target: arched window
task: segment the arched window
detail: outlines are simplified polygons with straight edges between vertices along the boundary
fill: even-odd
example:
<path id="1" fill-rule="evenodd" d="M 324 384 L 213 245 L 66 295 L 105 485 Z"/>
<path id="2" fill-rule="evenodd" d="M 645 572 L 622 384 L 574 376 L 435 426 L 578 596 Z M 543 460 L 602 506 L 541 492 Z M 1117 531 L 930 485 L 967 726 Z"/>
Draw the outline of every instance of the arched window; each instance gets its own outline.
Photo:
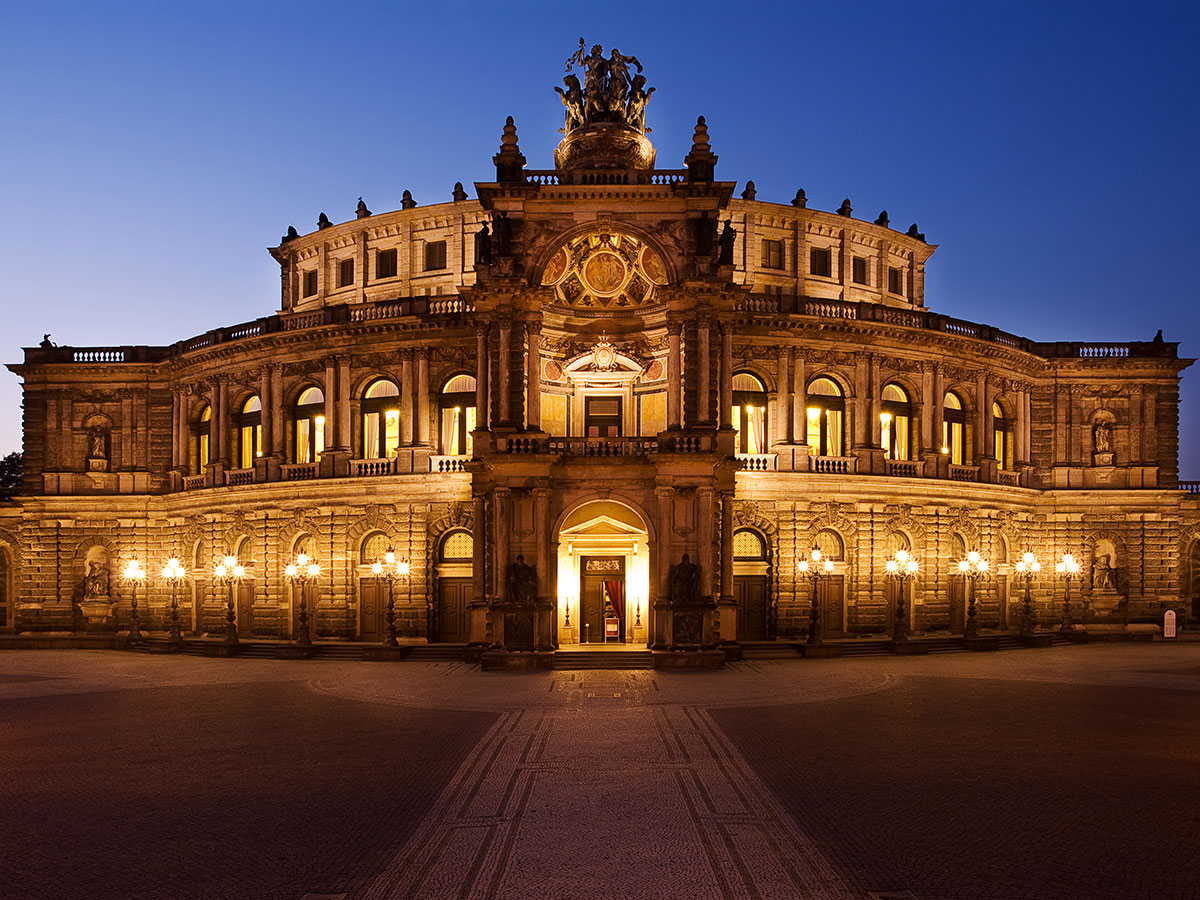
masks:
<path id="1" fill-rule="evenodd" d="M 951 549 L 950 558 L 952 563 L 967 556 L 967 552 L 965 539 L 959 533 L 951 533 Z"/>
<path id="2" fill-rule="evenodd" d="M 883 389 L 880 415 L 881 427 L 881 443 L 886 459 L 903 460 L 911 459 L 911 407 L 908 395 L 902 388 L 895 384 L 888 384 Z"/>
<path id="3" fill-rule="evenodd" d="M 835 561 L 843 560 L 845 554 L 843 541 L 838 533 L 830 529 L 823 529 L 817 533 L 814 541 L 816 548 L 820 550 L 823 558 Z"/>
<path id="4" fill-rule="evenodd" d="M 257 395 L 253 395 L 243 403 L 237 422 L 239 469 L 252 469 L 256 459 L 262 455 L 262 428 L 261 423 L 262 411 L 260 399 Z"/>
<path id="5" fill-rule="evenodd" d="M 736 435 L 734 452 L 748 454 L 759 454 L 766 453 L 766 418 L 767 396 L 764 385 L 756 376 L 746 373 L 737 373 L 732 378 L 732 420 Z"/>
<path id="6" fill-rule="evenodd" d="M 899 551 L 911 551 L 911 543 L 907 535 L 902 532 L 896 531 L 888 535 L 886 546 L 886 552 L 889 557 L 893 557 Z"/>
<path id="7" fill-rule="evenodd" d="M 807 397 L 807 443 L 820 456 L 843 456 L 843 425 L 845 406 L 844 396 L 839 386 L 829 378 L 819 377 L 808 384 Z"/>
<path id="8" fill-rule="evenodd" d="M 952 464 L 960 465 L 964 464 L 964 439 L 965 417 L 962 402 L 958 395 L 953 392 L 947 392 L 944 397 L 943 410 L 943 430 L 942 453 L 948 455 Z"/>
<path id="9" fill-rule="evenodd" d="M 471 560 L 473 555 L 473 539 L 471 533 L 463 530 L 455 530 L 446 535 L 442 541 L 440 551 L 440 558 L 442 562 L 462 562 Z"/>
<path id="10" fill-rule="evenodd" d="M 325 423 L 325 399 L 322 389 L 318 387 L 308 387 L 299 396 L 294 409 L 295 433 L 295 463 L 312 463 L 319 462 L 324 449 L 325 439 L 324 429 Z"/>
<path id="11" fill-rule="evenodd" d="M 369 565 L 375 561 L 383 561 L 389 548 L 391 547 L 391 543 L 387 535 L 381 532 L 373 532 L 364 539 L 361 546 L 360 565 Z"/>
<path id="12" fill-rule="evenodd" d="M 756 532 L 750 529 L 740 529 L 734 532 L 733 541 L 733 555 L 735 559 L 750 560 L 766 560 L 766 548 L 762 537 Z"/>
<path id="13" fill-rule="evenodd" d="M 377 379 L 368 386 L 364 393 L 361 407 L 363 427 L 363 457 L 368 459 L 385 458 L 395 458 L 399 444 L 399 392 L 397 386 L 389 379 Z"/>
<path id="14" fill-rule="evenodd" d="M 205 405 L 202 410 L 196 428 L 196 454 L 193 474 L 203 474 L 211 460 L 210 453 L 211 422 L 212 416 L 211 406 Z"/>
<path id="15" fill-rule="evenodd" d="M 1000 469 L 1012 469 L 1012 439 L 1011 426 L 998 402 L 993 402 L 992 409 L 994 432 L 994 453 Z"/>
<path id="16" fill-rule="evenodd" d="M 476 428 L 476 378 L 470 375 L 460 374 L 449 379 L 444 386 L 439 397 L 439 430 L 442 453 L 449 456 L 470 456 L 472 452 L 471 432 Z"/>

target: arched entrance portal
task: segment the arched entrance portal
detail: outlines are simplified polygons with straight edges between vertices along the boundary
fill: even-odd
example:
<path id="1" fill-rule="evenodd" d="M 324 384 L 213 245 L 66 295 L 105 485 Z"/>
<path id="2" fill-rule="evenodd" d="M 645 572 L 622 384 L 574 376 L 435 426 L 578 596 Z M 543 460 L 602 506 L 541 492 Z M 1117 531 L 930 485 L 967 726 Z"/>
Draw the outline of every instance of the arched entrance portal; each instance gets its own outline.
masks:
<path id="1" fill-rule="evenodd" d="M 557 560 L 559 608 L 557 628 L 559 644 L 646 643 L 649 623 L 649 533 L 643 518 L 629 506 L 613 500 L 588 502 L 570 511 L 561 524 L 557 538 Z"/>

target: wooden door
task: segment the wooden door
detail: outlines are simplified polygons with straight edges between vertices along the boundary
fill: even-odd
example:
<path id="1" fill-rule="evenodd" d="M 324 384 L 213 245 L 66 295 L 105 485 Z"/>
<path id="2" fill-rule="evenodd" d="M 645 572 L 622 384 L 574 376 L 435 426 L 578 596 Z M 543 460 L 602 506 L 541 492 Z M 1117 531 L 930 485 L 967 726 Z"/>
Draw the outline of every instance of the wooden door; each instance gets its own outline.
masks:
<path id="1" fill-rule="evenodd" d="M 997 596 L 999 607 L 999 616 L 998 625 L 1000 630 L 1007 630 L 1009 627 L 1010 616 L 1009 616 L 1008 593 L 1007 589 L 1008 583 L 1008 576 L 1002 575 L 997 577 Z"/>
<path id="2" fill-rule="evenodd" d="M 239 635 L 248 636 L 253 635 L 253 618 L 254 584 L 249 581 L 240 581 L 235 588 L 235 595 L 236 599 L 235 608 L 236 622 Z"/>
<path id="3" fill-rule="evenodd" d="M 386 614 L 388 585 L 386 580 L 372 577 L 360 578 L 359 594 L 360 614 L 360 641 L 382 641 L 386 634 Z"/>
<path id="4" fill-rule="evenodd" d="M 884 590 L 887 607 L 886 620 L 884 624 L 884 633 L 890 636 L 893 632 L 896 620 L 896 610 L 901 588 L 900 579 L 888 576 L 885 580 Z M 909 619 L 910 611 L 906 608 L 906 620 Z"/>
<path id="5" fill-rule="evenodd" d="M 739 641 L 766 640 L 767 594 L 766 576 L 758 575 L 736 575 L 733 583 L 734 595 L 738 607 L 736 635 Z"/>
<path id="6" fill-rule="evenodd" d="M 604 630 L 603 613 L 604 609 L 603 592 L 605 580 L 603 576 L 586 576 L 582 576 L 582 588 L 580 600 L 580 619 L 579 626 L 581 643 L 602 643 Z"/>
<path id="7" fill-rule="evenodd" d="M 832 575 L 819 579 L 818 602 L 821 613 L 822 638 L 840 638 L 845 636 L 843 607 L 844 607 L 844 575 Z"/>
<path id="8" fill-rule="evenodd" d="M 965 576 L 952 575 L 950 579 L 949 602 L 950 600 L 949 614 L 950 632 L 955 633 L 963 633 L 965 629 L 965 605 L 966 597 Z"/>
<path id="9" fill-rule="evenodd" d="M 468 641 L 469 627 L 468 610 L 472 587 L 472 579 L 464 577 L 444 577 L 438 579 L 437 640 L 448 643 L 462 643 Z"/>

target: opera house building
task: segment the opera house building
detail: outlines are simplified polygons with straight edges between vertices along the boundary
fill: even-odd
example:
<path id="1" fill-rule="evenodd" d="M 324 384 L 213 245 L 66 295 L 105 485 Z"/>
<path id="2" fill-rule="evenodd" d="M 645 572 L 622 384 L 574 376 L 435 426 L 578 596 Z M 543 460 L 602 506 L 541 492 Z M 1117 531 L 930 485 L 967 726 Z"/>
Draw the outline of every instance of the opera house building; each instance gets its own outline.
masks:
<path id="1" fill-rule="evenodd" d="M 869 639 L 901 647 L 927 637 L 981 641 L 1052 634 L 1129 634 L 1196 615 L 1200 538 L 1197 486 L 1177 480 L 1180 373 L 1190 364 L 1170 341 L 1042 342 L 926 308 L 925 275 L 937 249 L 915 226 L 895 228 L 884 214 L 808 209 L 805 195 L 759 200 L 753 184 L 724 179 L 703 117 L 688 147 L 666 148 L 682 165 L 662 169 L 644 124 L 650 94 L 638 60 L 595 48 L 558 90 L 567 120 L 550 169 L 529 168 L 512 118 L 502 128 L 489 179 L 420 206 L 406 190 L 398 210 L 321 217 L 309 234 L 292 229 L 270 252 L 281 273 L 276 311 L 159 346 L 33 346 L 10 369 L 23 379 L 24 475 L 19 495 L 0 507 L 0 629 L 20 633 L 70 633 L 180 642 L 349 641 L 418 650 L 427 645 L 490 665 L 549 665 L 556 650 L 620 645 L 664 665 L 717 665 L 748 647 L 841 647 Z"/>

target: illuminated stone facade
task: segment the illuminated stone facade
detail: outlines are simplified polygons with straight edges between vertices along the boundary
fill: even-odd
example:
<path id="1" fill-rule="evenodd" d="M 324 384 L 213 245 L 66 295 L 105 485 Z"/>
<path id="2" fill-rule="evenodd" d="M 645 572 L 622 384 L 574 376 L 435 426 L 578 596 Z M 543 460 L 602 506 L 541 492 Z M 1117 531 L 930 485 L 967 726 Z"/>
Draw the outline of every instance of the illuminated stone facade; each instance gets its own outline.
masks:
<path id="1" fill-rule="evenodd" d="M 923 273 L 935 249 L 919 232 L 854 218 L 848 201 L 835 213 L 761 200 L 719 179 L 702 119 L 682 169 L 653 169 L 650 143 L 619 123 L 579 126 L 564 139 L 563 169 L 528 170 L 510 119 L 495 161 L 498 177 L 444 203 L 373 214 L 361 202 L 355 219 L 288 236 L 270 251 L 281 267 L 280 312 L 162 347 L 32 347 L 12 370 L 24 379 L 25 485 L 17 503 L 0 509 L 5 629 L 22 631 L 125 629 L 131 592 L 117 577 L 125 560 L 139 556 L 154 574 L 168 555 L 179 555 L 193 576 L 179 593 L 185 632 L 223 634 L 225 590 L 209 577 L 216 558 L 236 554 L 248 569 L 235 606 L 241 635 L 291 637 L 297 615 L 283 567 L 301 549 L 323 565 L 310 595 L 315 635 L 381 640 L 385 591 L 368 567 L 389 546 L 411 562 L 412 577 L 393 593 L 400 635 L 479 648 L 544 649 L 601 636 L 607 600 L 623 641 L 660 648 L 737 648 L 740 642 L 807 635 L 812 587 L 794 565 L 818 544 L 835 566 L 819 590 L 819 618 L 825 638 L 892 633 L 897 599 L 883 565 L 896 549 L 910 549 L 921 565 L 902 618 L 913 633 L 962 632 L 966 592 L 954 565 L 970 549 L 990 558 L 993 572 L 976 586 L 981 629 L 1016 629 L 1023 591 L 1012 566 L 1027 548 L 1046 566 L 1068 551 L 1083 563 L 1073 589 L 1090 626 L 1158 621 L 1167 606 L 1194 616 L 1200 511 L 1176 477 L 1180 360 L 1175 343 L 1042 343 L 926 310 Z M 1063 585 L 1043 573 L 1032 585 L 1039 626 L 1057 624 Z M 143 630 L 163 630 L 170 587 L 154 578 L 141 592 Z"/>

